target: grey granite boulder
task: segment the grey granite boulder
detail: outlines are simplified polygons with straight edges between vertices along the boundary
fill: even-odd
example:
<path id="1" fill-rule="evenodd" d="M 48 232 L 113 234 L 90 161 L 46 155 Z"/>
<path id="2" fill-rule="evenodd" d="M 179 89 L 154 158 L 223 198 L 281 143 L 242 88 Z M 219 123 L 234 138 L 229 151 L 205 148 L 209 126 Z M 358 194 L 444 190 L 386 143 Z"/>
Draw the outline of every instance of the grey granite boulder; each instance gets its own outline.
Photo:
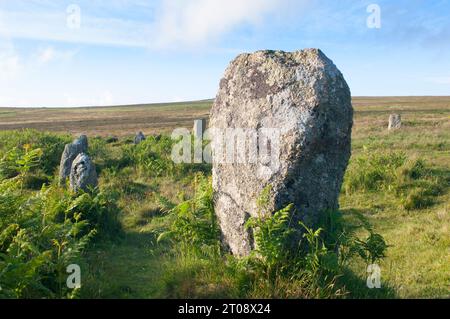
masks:
<path id="1" fill-rule="evenodd" d="M 64 184 L 69 176 L 73 161 L 78 155 L 82 153 L 86 153 L 88 149 L 88 140 L 86 135 L 82 135 L 70 144 L 66 145 L 61 158 L 60 164 L 60 168 L 59 177 L 61 184 Z"/>
<path id="2" fill-rule="evenodd" d="M 252 233 L 244 226 L 249 217 L 258 215 L 258 197 L 269 184 L 271 189 L 264 214 L 269 214 L 293 202 L 295 209 L 293 225 L 297 225 L 300 220 L 309 225 L 314 225 L 325 210 L 338 208 L 338 197 L 351 151 L 351 135 L 353 120 L 353 111 L 349 87 L 337 67 L 319 49 L 308 49 L 291 53 L 279 51 L 261 51 L 251 54 L 240 54 L 227 68 L 210 115 L 210 127 L 212 138 L 214 204 L 225 243 L 235 255 L 246 256 L 254 247 Z M 244 156 L 229 156 L 222 144 L 241 146 Z M 238 130 L 245 132 L 238 141 L 234 139 Z"/>
<path id="3" fill-rule="evenodd" d="M 75 192 L 82 190 L 87 192 L 91 188 L 95 188 L 98 184 L 97 174 L 96 172 L 94 163 L 90 160 L 89 156 L 84 153 L 80 153 L 75 159 L 72 164 L 70 175 L 70 189 Z"/>

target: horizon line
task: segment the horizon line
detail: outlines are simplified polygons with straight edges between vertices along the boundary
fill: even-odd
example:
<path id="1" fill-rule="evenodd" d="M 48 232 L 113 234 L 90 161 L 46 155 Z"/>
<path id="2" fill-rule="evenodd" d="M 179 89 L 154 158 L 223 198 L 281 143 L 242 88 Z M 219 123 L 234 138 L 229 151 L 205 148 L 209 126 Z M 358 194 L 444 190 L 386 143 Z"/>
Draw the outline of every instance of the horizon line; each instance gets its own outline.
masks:
<path id="1" fill-rule="evenodd" d="M 172 102 L 160 102 L 138 103 L 125 104 L 105 105 L 96 105 L 62 106 L 53 106 L 49 107 L 43 106 L 0 106 L 0 109 L 65 109 L 73 109 L 96 108 L 109 108 L 122 107 L 157 106 L 180 105 L 186 104 L 199 103 L 214 102 L 215 98 L 206 98 L 208 99 L 191 100 Z M 352 96 L 352 99 L 359 98 L 424 98 L 441 98 L 450 97 L 450 93 L 449 95 L 358 95 Z"/>

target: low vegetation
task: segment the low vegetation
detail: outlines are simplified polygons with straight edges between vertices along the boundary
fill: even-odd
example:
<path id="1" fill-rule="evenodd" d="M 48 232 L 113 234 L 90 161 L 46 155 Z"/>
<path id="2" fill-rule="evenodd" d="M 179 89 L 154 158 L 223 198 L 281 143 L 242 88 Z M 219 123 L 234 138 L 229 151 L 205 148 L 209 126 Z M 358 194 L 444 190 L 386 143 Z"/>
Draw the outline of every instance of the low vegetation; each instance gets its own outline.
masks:
<path id="1" fill-rule="evenodd" d="M 31 186 L 26 182 L 41 171 L 44 151 L 40 148 L 32 149 L 30 144 L 25 144 L 21 149 L 15 148 L 5 153 L 0 162 L 0 297 L 29 298 L 54 297 L 75 297 L 80 291 L 67 289 L 66 280 L 66 266 L 75 263 L 82 263 L 81 254 L 90 242 L 96 238 L 120 232 L 120 225 L 117 219 L 118 208 L 114 205 L 114 199 L 108 193 L 100 192 L 93 194 L 72 194 L 53 183 L 47 184 L 47 180 L 41 182 L 40 191 L 32 191 L 36 185 Z"/>
<path id="2" fill-rule="evenodd" d="M 205 164 L 187 165 L 173 163 L 169 158 L 173 141 L 167 136 L 151 136 L 137 146 L 132 145 L 130 137 L 111 138 L 89 137 L 89 153 L 96 165 L 100 180 L 99 187 L 89 193 L 74 194 L 58 184 L 56 179 L 59 161 L 65 143 L 72 140 L 71 136 L 29 130 L 0 132 L 0 298 L 268 298 L 450 297 L 449 260 L 450 235 L 449 196 L 450 172 L 448 148 L 450 137 L 443 121 L 420 135 L 416 134 L 417 124 L 410 127 L 408 122 L 428 123 L 404 116 L 406 124 L 399 132 L 387 134 L 384 125 L 361 125 L 368 115 L 373 120 L 370 109 L 365 113 L 356 113 L 352 157 L 343 183 L 340 211 L 324 214 L 320 224 L 312 228 L 302 224 L 294 225 L 295 210 L 291 205 L 277 212 L 268 212 L 262 192 L 257 215 L 245 225 L 253 232 L 257 249 L 249 257 L 238 259 L 231 256 L 221 244 L 220 233 L 212 204 L 211 167 Z M 67 267 L 77 263 L 82 269 L 82 289 L 67 289 Z M 368 264 L 380 265 L 382 288 L 370 290 L 366 284 Z"/>

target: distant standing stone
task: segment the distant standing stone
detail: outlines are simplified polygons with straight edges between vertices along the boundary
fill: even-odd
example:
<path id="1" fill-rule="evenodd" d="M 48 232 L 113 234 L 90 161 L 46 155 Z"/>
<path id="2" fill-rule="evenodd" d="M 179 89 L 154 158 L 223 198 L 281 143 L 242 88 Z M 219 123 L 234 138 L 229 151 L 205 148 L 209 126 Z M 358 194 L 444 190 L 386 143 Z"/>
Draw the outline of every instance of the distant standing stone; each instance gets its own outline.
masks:
<path id="1" fill-rule="evenodd" d="M 389 124 L 388 129 L 390 130 L 397 129 L 401 128 L 401 115 L 399 114 L 391 114 L 389 118 Z"/>
<path id="2" fill-rule="evenodd" d="M 78 155 L 82 153 L 86 153 L 88 149 L 88 140 L 86 135 L 81 135 L 78 139 L 74 140 L 71 144 L 66 145 L 61 158 L 60 165 L 60 171 L 59 176 L 61 184 L 64 184 L 69 176 L 73 161 Z"/>
<path id="3" fill-rule="evenodd" d="M 205 132 L 206 128 L 206 120 L 204 119 L 194 120 L 194 129 L 193 127 L 194 138 L 199 140 L 203 138 L 203 133 Z"/>
<path id="4" fill-rule="evenodd" d="M 343 76 L 336 66 L 319 49 L 309 49 L 290 53 L 279 51 L 261 51 L 251 54 L 240 54 L 230 65 L 220 83 L 220 87 L 211 112 L 209 129 L 225 131 L 232 129 L 256 132 L 259 141 L 264 140 L 264 134 L 268 134 L 274 139 L 263 148 L 272 154 L 272 159 L 266 162 L 265 152 L 262 157 L 260 144 L 244 155 L 249 159 L 254 159 L 255 149 L 259 153 L 258 161 L 234 162 L 221 161 L 216 154 L 227 147 L 217 145 L 245 145 L 220 135 L 212 134 L 214 205 L 225 243 L 235 255 L 246 256 L 255 248 L 253 235 L 245 226 L 249 217 L 259 217 L 258 199 L 263 190 L 271 186 L 263 214 L 269 214 L 292 203 L 296 209 L 291 224 L 301 229 L 298 224 L 300 220 L 309 225 L 315 224 L 326 210 L 338 210 L 338 198 L 351 151 L 351 139 L 353 111 L 350 90 Z"/>
<path id="5" fill-rule="evenodd" d="M 135 136 L 134 143 L 136 145 L 142 142 L 146 139 L 145 134 L 144 136 L 143 132 L 140 132 Z"/>
<path id="6" fill-rule="evenodd" d="M 72 164 L 70 174 L 70 189 L 75 192 L 77 192 L 81 190 L 86 191 L 91 187 L 97 187 L 98 183 L 97 175 L 94 164 L 89 157 L 89 156 L 84 153 L 80 153 L 75 159 Z"/>

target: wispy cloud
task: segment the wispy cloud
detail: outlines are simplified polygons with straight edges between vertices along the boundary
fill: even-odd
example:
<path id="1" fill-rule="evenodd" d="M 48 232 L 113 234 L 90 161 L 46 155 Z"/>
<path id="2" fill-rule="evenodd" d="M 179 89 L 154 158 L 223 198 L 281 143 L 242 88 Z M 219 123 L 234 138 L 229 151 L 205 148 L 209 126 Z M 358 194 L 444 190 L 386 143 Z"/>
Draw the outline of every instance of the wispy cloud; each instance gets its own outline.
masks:
<path id="1" fill-rule="evenodd" d="M 36 55 L 37 64 L 42 65 L 50 63 L 54 61 L 70 61 L 76 55 L 78 51 L 74 50 L 60 50 L 56 49 L 52 46 L 50 46 L 43 48 L 39 49 Z"/>
<path id="2" fill-rule="evenodd" d="M 0 35 L 12 38 L 21 38 L 28 39 L 58 41 L 72 43 L 80 43 L 100 45 L 127 46 L 134 47 L 145 47 L 146 43 L 145 30 L 148 29 L 148 25 L 135 21 L 110 18 L 97 18 L 82 14 L 80 29 L 71 29 L 67 24 L 67 16 L 65 12 L 49 12 L 37 14 L 26 12 L 10 12 L 0 12 Z"/>
<path id="3" fill-rule="evenodd" d="M 135 14 L 129 17 L 110 14 L 103 14 L 99 7 L 102 2 L 87 2 L 81 1 L 80 8 L 81 27 L 75 29 L 68 26 L 69 14 L 65 7 L 52 5 L 45 1 L 31 1 L 32 5 L 20 5 L 4 8 L 0 4 L 0 35 L 17 38 L 58 41 L 73 43 L 151 48 L 156 49 L 186 46 L 190 47 L 200 45 L 211 40 L 217 40 L 240 26 L 256 26 L 262 23 L 269 13 L 278 12 L 292 4 L 292 0 L 245 0 L 161 0 L 152 6 L 146 6 L 146 2 L 140 1 L 122 1 L 116 0 L 111 3 L 112 8 L 126 8 L 135 7 L 148 9 L 146 15 L 137 19 Z M 302 0 L 296 2 L 307 2 Z"/>
<path id="4" fill-rule="evenodd" d="M 20 72 L 23 68 L 22 62 L 13 45 L 11 41 L 0 38 L 0 80 L 9 80 L 17 77 Z"/>
<path id="5" fill-rule="evenodd" d="M 213 1 L 209 0 L 193 0 L 189 1 L 181 0 L 165 0 L 157 15 L 154 25 L 156 32 L 156 46 L 161 47 L 169 47 L 183 45 L 191 46 L 205 43 L 207 41 L 217 39 L 231 31 L 235 28 L 244 25 L 254 26 L 262 23 L 265 16 L 270 12 L 287 4 L 286 0 L 217 0 Z"/>

